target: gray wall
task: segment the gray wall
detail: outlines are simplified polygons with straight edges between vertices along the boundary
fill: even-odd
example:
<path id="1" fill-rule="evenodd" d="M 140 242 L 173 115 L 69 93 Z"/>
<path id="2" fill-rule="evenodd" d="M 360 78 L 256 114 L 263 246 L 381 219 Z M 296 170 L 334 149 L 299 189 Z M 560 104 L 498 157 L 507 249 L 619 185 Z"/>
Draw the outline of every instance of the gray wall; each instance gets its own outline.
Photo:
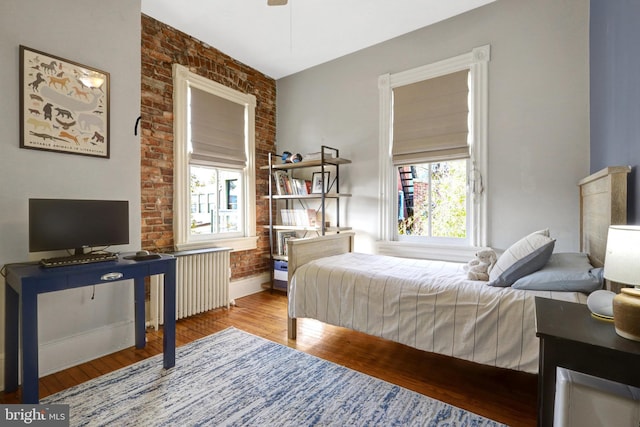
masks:
<path id="1" fill-rule="evenodd" d="M 632 165 L 633 169 L 628 181 L 628 222 L 632 224 L 640 224 L 640 209 L 637 204 L 640 197 L 640 175 L 637 170 L 640 163 L 640 87 L 638 81 L 640 74 L 640 55 L 638 55 L 638 41 L 640 37 L 640 3 L 636 0 L 591 0 L 590 49 L 591 93 L 591 168 L 593 172 L 612 165 Z"/>
<path id="2" fill-rule="evenodd" d="M 140 0 L 1 0 L 0 5 L 0 100 L 0 183 L 0 265 L 42 258 L 42 254 L 28 254 L 27 200 L 31 197 L 124 199 L 130 202 L 130 245 L 116 248 L 122 250 L 140 248 L 140 153 L 139 138 L 133 134 L 134 124 L 140 110 Z M 111 158 L 105 159 L 24 149 L 19 149 L 19 44 L 109 72 L 111 80 L 110 140 Z M 40 374 L 44 374 L 133 344 L 133 293 L 130 286 L 124 286 L 120 285 L 100 285 L 95 288 L 95 298 L 91 300 L 92 287 L 43 295 L 39 299 Z M 0 348 L 4 348 L 4 315 L 0 315 Z M 4 313 L 4 292 L 0 292 L 0 313 Z"/>
<path id="3" fill-rule="evenodd" d="M 340 148 L 342 156 L 352 159 L 353 164 L 341 170 L 345 180 L 341 189 L 354 195 L 345 205 L 345 222 L 357 232 L 356 244 L 357 250 L 372 250 L 378 228 L 377 208 L 378 180 L 378 76 L 385 73 L 395 73 L 468 52 L 474 47 L 490 44 L 492 57 L 489 67 L 489 173 L 487 177 L 489 204 L 489 244 L 502 250 L 529 232 L 548 227 L 557 241 L 556 250 L 577 250 L 579 246 L 579 214 L 577 182 L 589 173 L 589 103 L 588 36 L 589 0 L 500 0 L 462 15 L 285 78 L 278 80 L 277 149 L 303 153 L 317 151 L 320 143 Z"/>

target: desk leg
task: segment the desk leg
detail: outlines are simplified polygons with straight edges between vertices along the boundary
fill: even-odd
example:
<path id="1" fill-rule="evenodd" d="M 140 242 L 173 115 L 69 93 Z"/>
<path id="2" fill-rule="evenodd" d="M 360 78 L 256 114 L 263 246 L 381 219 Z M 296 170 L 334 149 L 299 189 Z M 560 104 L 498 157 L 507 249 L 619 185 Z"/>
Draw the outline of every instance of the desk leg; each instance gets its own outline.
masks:
<path id="1" fill-rule="evenodd" d="M 22 298 L 22 312 L 21 316 L 22 334 L 21 334 L 23 349 L 23 365 L 22 370 L 23 374 L 22 393 L 22 403 L 31 404 L 38 404 L 39 400 L 39 382 L 38 347 L 38 322 L 37 293 L 29 291 L 23 287 Z"/>
<path id="2" fill-rule="evenodd" d="M 176 293 L 175 264 L 164 274 L 164 315 L 163 338 L 164 368 L 168 369 L 175 366 L 175 346 L 176 324 Z"/>
<path id="3" fill-rule="evenodd" d="M 5 356 L 4 379 L 4 388 L 5 392 L 12 392 L 17 390 L 18 386 L 19 352 L 19 295 L 10 285 L 5 283 Z"/>
<path id="4" fill-rule="evenodd" d="M 557 365 L 557 359 L 555 355 L 555 349 L 553 344 L 549 343 L 547 339 L 540 337 L 540 344 L 539 365 L 538 388 L 538 421 L 537 423 L 539 427 L 553 426 L 556 385 Z"/>
<path id="5" fill-rule="evenodd" d="M 134 307 L 135 329 L 135 344 L 136 348 L 144 348 L 146 343 L 145 331 L 145 296 L 144 277 L 136 277 L 134 280 Z"/>

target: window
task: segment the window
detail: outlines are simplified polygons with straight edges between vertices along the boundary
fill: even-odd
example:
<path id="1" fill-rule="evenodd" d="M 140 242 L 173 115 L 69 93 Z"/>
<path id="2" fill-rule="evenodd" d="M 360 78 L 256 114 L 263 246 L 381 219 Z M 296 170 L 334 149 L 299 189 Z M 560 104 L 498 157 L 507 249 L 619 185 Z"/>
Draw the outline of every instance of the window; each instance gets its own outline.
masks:
<path id="1" fill-rule="evenodd" d="M 257 244 L 255 217 L 255 96 L 238 92 L 190 72 L 185 67 L 174 64 L 174 135 L 175 139 L 174 206 L 174 236 L 177 250 L 222 246 L 231 247 L 236 250 L 255 249 Z"/>
<path id="2" fill-rule="evenodd" d="M 482 178 L 486 176 L 486 153 L 488 65 L 490 50 L 489 45 L 477 48 L 466 54 L 400 73 L 383 75 L 379 78 L 381 131 L 380 140 L 380 239 L 384 241 L 408 242 L 431 245 L 457 245 L 467 247 L 485 246 L 486 242 L 486 196 Z"/>
<path id="3" fill-rule="evenodd" d="M 399 238 L 426 237 L 431 239 L 448 240 L 455 243 L 467 242 L 468 238 L 467 202 L 468 198 L 467 191 L 468 161 L 464 159 L 429 163 L 398 167 L 398 232 Z"/>
<path id="4" fill-rule="evenodd" d="M 243 228 L 242 213 L 242 205 L 238 199 L 238 194 L 242 200 L 241 190 L 242 174 L 235 170 L 223 170 L 218 168 L 190 165 L 190 186 L 191 200 L 195 200 L 196 209 L 192 209 L 190 219 L 190 235 L 217 235 L 230 237 L 237 233 L 241 233 Z"/>

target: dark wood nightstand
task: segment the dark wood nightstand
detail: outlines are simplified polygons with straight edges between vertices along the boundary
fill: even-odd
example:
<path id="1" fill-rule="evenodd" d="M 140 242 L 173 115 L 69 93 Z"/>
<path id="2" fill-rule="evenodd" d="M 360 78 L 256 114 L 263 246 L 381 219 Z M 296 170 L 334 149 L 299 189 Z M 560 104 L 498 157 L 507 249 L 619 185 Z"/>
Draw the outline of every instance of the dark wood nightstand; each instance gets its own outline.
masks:
<path id="1" fill-rule="evenodd" d="M 553 425 L 556 384 L 556 368 L 560 367 L 633 386 L 640 386 L 640 343 L 620 337 L 616 334 L 613 322 L 601 320 L 592 317 L 587 305 L 535 297 L 536 313 L 536 334 L 540 339 L 539 373 L 538 384 L 538 426 L 549 427 Z"/>

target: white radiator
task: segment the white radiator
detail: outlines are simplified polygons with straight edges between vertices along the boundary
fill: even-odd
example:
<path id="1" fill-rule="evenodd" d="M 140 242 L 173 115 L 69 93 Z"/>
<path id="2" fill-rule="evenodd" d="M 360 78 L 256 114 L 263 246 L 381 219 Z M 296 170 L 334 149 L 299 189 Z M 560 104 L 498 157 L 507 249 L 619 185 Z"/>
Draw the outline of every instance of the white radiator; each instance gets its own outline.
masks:
<path id="1" fill-rule="evenodd" d="M 217 248 L 213 250 L 179 252 L 174 254 L 176 258 L 176 320 L 221 307 L 229 307 L 230 248 Z M 150 318 L 149 325 L 157 329 L 159 325 L 163 324 L 164 313 L 163 308 L 163 275 L 151 276 L 150 287 Z"/>

